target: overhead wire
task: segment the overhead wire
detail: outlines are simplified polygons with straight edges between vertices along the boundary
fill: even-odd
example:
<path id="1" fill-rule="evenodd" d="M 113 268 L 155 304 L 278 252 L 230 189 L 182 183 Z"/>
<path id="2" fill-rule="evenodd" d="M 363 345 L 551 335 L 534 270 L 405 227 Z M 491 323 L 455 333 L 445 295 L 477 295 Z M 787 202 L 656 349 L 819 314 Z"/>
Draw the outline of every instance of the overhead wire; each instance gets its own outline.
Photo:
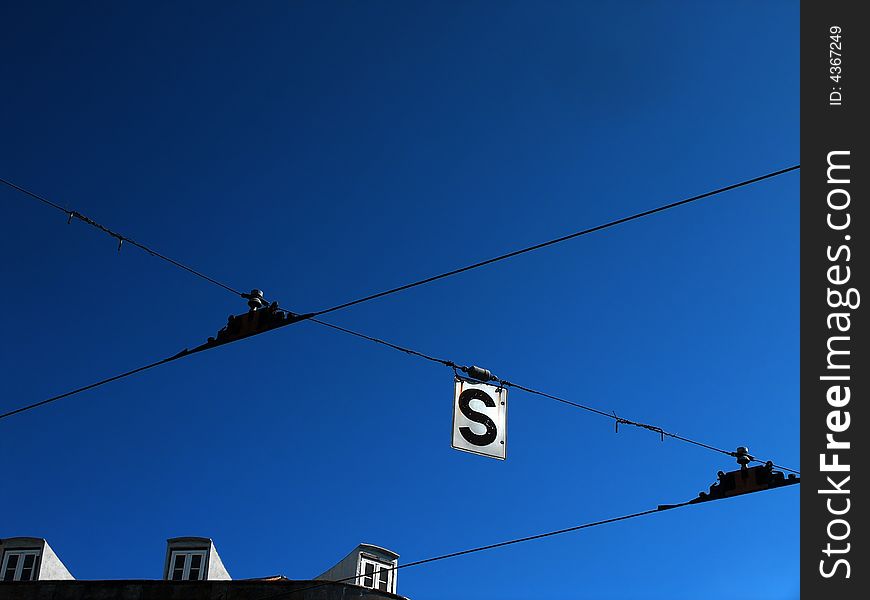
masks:
<path id="1" fill-rule="evenodd" d="M 575 402 L 503 379 L 493 376 L 492 380 L 505 387 L 510 387 L 553 400 L 615 421 L 617 433 L 619 424 L 631 425 L 660 434 L 662 441 L 666 437 L 698 446 L 732 457 L 736 457 L 736 452 L 727 450 L 667 431 L 659 427 L 638 422 L 583 404 Z M 172 356 L 94 383 L 0 414 L 0 420 L 106 384 L 179 359 L 194 353 L 217 347 L 211 346 L 190 350 L 186 349 Z M 469 372 L 470 368 L 453 361 L 432 356 L 425 353 L 312 317 L 307 319 L 319 325 L 399 351 L 406 354 L 445 366 L 457 371 Z M 793 473 L 800 474 L 797 470 L 772 463 L 774 467 Z M 752 462 L 764 463 L 769 462 L 752 456 Z M 283 309 L 278 309 L 291 315 L 297 315 Z"/>
<path id="2" fill-rule="evenodd" d="M 435 357 L 382 339 L 371 336 L 343 327 L 312 317 L 308 320 L 323 326 L 363 339 L 386 346 L 395 350 L 452 368 L 457 368 L 460 366 L 451 361 Z"/>
<path id="3" fill-rule="evenodd" d="M 640 214 L 522 250 L 390 290 L 305 316 L 305 320 L 310 320 L 320 325 L 432 362 L 458 370 L 464 368 L 452 361 L 435 357 L 422 352 L 317 319 L 321 315 L 393 293 L 414 287 L 550 245 L 626 221 L 712 195 L 708 194 Z M 398 565 L 380 571 L 395 571 L 516 544 L 527 542 L 648 515 L 689 505 L 690 501 L 603 520 L 450 553 Z M 619 424 L 629 424 L 659 433 L 663 437 L 669 437 L 731 456 L 732 452 L 665 431 L 661 428 L 636 422 L 578 403 L 505 380 L 497 379 L 500 384 L 554 400 L 602 416 L 615 419 L 617 430 Z M 70 220 L 75 217 L 117 238 L 120 243 L 127 241 L 153 255 L 244 298 L 241 292 L 157 252 L 146 246 L 110 230 L 74 211 L 70 212 L 46 199 L 36 195 L 5 180 L 1 181 L 69 214 Z M 185 350 L 175 355 L 77 389 L 1 414 L 1 419 L 83 392 L 187 356 L 190 352 Z M 359 575 L 275 594 L 261 600 L 288 596 L 341 582 L 361 579 Z M 778 468 L 795 473 L 800 472 L 774 464 Z M 733 189 L 747 182 L 725 189 Z M 753 462 L 764 462 L 753 457 Z"/>
<path id="4" fill-rule="evenodd" d="M 665 430 L 660 427 L 635 421 L 619 416 L 614 412 L 608 412 L 594 407 L 579 403 L 506 380 L 493 375 L 491 380 L 502 386 L 515 388 L 531 394 L 547 398 L 615 421 L 617 433 L 619 424 L 629 425 L 654 432 L 662 438 L 670 438 L 733 457 L 737 456 L 736 451 L 730 451 L 671 432 Z M 385 346 L 412 356 L 418 357 L 459 371 L 468 372 L 470 368 L 453 361 L 432 356 L 425 353 L 372 336 L 311 317 L 309 320 L 337 331 Z M 800 475 L 800 471 L 772 463 L 774 467 Z M 769 462 L 752 456 L 751 461 L 763 464 Z M 476 381 L 472 376 L 468 381 Z"/>
<path id="5" fill-rule="evenodd" d="M 454 362 L 430 356 L 424 353 L 323 321 L 315 317 L 428 283 L 601 230 L 623 223 L 751 184 L 799 169 L 800 164 L 783 169 L 639 213 L 518 250 L 421 280 L 315 312 L 300 315 L 293 313 L 297 318 L 294 322 L 311 320 L 321 325 L 370 341 L 378 343 L 402 352 L 456 369 L 461 367 Z M 0 177 L 0 182 L 68 215 L 70 220 L 76 218 L 118 239 L 120 244 L 126 241 L 150 254 L 241 297 L 247 297 L 245 294 L 221 282 L 114 231 L 75 211 L 70 210 L 40 195 Z M 669 432 L 658 427 L 637 422 L 588 406 L 504 380 L 499 380 L 501 384 L 544 397 L 615 420 L 617 432 L 620 424 L 632 425 L 658 433 L 662 438 L 669 437 L 731 456 L 735 453 Z M 173 356 L 65 393 L 1 414 L 2 419 L 123 378 L 186 356 L 190 352 L 186 350 Z M 778 468 L 794 473 L 798 471 L 774 464 Z M 758 459 L 752 459 L 756 462 L 765 462 Z"/>
<path id="6" fill-rule="evenodd" d="M 698 504 L 706 503 L 694 499 L 680 503 L 660 505 L 653 509 L 587 523 L 575 526 L 539 534 L 522 537 L 500 542 L 449 553 L 380 569 L 372 573 L 394 572 L 399 570 L 455 558 L 471 554 L 560 535 L 586 529 L 641 517 Z M 295 589 L 282 591 L 266 596 L 261 596 L 256 600 L 271 600 L 341 583 L 362 580 L 366 577 L 365 573 L 332 580 L 324 580 L 320 583 Z M 749 493 L 754 493 L 767 490 L 757 490 Z"/>
<path id="7" fill-rule="evenodd" d="M 187 356 L 195 352 L 185 349 L 177 354 L 99 381 L 55 396 L 11 410 L 0 415 L 0 420 L 83 392 L 167 363 Z M 310 318 L 315 323 L 390 347 L 394 349 L 448 366 L 458 366 L 451 362 L 444 361 L 404 347 L 323 321 L 315 318 Z M 295 315 L 295 314 L 280 308 L 281 311 Z M 240 340 L 234 340 L 226 343 L 233 343 Z"/>
<path id="8" fill-rule="evenodd" d="M 0 414 L 0 419 L 6 418 L 74 395 L 138 373 L 167 363 L 180 358 L 187 354 L 178 354 L 146 365 L 102 380 L 37 402 Z"/>
<path id="9" fill-rule="evenodd" d="M 39 407 L 101 386 L 174 361 L 185 357 L 194 354 L 216 347 L 217 345 L 212 346 L 206 344 L 192 349 L 185 349 L 173 355 L 140 367 L 107 378 L 46 399 L 23 406 L 0 414 L 0 420 L 34 409 Z"/>
<path id="10" fill-rule="evenodd" d="M 433 282 L 527 253 L 557 244 L 657 213 L 671 209 L 784 174 L 801 168 L 799 164 L 790 167 L 684 199 L 602 224 L 504 254 L 439 274 L 340 304 L 314 312 L 313 316 L 320 316 L 389 295 Z"/>
<path id="11" fill-rule="evenodd" d="M 462 368 L 455 363 L 317 319 L 317 317 L 437 281 L 625 223 L 707 198 L 787 173 L 799 169 L 799 164 L 790 167 L 618 219 L 432 276 L 306 314 L 302 320 L 311 320 L 323 326 L 383 345 L 410 355 L 456 369 Z M 0 182 L 29 196 L 67 215 L 69 223 L 74 218 L 100 230 L 118 240 L 118 251 L 125 242 L 237 296 L 245 297 L 244 293 L 228 285 L 109 228 L 77 211 L 68 209 L 46 198 L 0 177 Z M 687 506 L 691 502 L 684 502 L 544 533 L 514 539 L 419 560 L 382 570 L 395 571 L 490 550 L 649 515 L 663 511 Z M 663 437 L 669 437 L 731 456 L 732 452 L 665 431 L 660 428 L 636 422 L 550 394 L 504 380 L 498 379 L 500 384 L 554 400 L 602 416 L 615 419 L 617 431 L 619 424 L 627 424 L 654 431 Z M 185 350 L 180 353 L 76 389 L 0 414 L 0 420 L 133 375 L 179 359 L 192 352 Z M 361 579 L 359 575 L 272 595 L 262 600 L 286 596 L 345 581 Z M 774 464 L 777 468 L 795 473 L 800 472 Z M 753 462 L 764 462 L 754 458 Z"/>
<path id="12" fill-rule="evenodd" d="M 34 192 L 0 177 L 0 182 L 64 213 L 68 218 L 68 224 L 74 218 L 87 224 L 105 233 L 118 240 L 118 251 L 124 242 L 134 246 L 157 258 L 169 263 L 238 296 L 245 297 L 242 292 L 224 283 L 163 254 L 152 248 L 136 241 L 129 237 L 114 231 L 77 211 L 68 209 Z"/>
<path id="13" fill-rule="evenodd" d="M 278 327 L 273 327 L 253 334 L 246 332 L 233 337 L 230 333 L 223 340 L 210 337 L 207 342 L 191 349 L 186 348 L 173 355 L 146 365 L 58 395 L 0 414 L 0 420 L 80 393 L 167 363 L 195 354 L 240 341 L 272 330 Z M 298 322 L 298 316 L 280 308 L 280 312 L 287 313 L 286 325 Z M 226 328 L 217 334 L 217 338 L 221 338 L 221 333 L 225 332 Z M 236 317 L 230 316 L 230 322 Z"/>
<path id="14" fill-rule="evenodd" d="M 380 569 L 372 574 L 380 572 L 392 572 L 435 562 L 451 559 L 470 554 L 546 538 L 613 523 L 627 520 L 688 506 L 692 502 L 684 502 L 679 504 L 669 505 L 661 505 L 657 508 L 583 524 L 540 534 L 532 535 L 454 552 Z M 291 590 L 287 590 L 270 595 L 257 598 L 256 600 L 270 600 L 304 592 L 345 582 L 362 580 L 366 575 L 355 575 L 333 580 L 325 580 L 321 583 Z"/>
<path id="15" fill-rule="evenodd" d="M 800 169 L 798 164 L 677 201 L 601 224 L 530 246 L 396 287 L 339 304 L 309 314 L 313 316 L 320 316 L 433 282 L 570 240 L 641 218 L 681 206 L 772 178 Z M 101 230 L 119 240 L 119 245 L 125 241 L 155 256 L 244 298 L 243 293 L 219 281 L 191 268 L 125 236 L 111 230 L 75 211 L 71 211 L 39 195 L 7 180 L 0 178 L 1 182 L 67 214 L 70 219 L 77 218 Z"/>

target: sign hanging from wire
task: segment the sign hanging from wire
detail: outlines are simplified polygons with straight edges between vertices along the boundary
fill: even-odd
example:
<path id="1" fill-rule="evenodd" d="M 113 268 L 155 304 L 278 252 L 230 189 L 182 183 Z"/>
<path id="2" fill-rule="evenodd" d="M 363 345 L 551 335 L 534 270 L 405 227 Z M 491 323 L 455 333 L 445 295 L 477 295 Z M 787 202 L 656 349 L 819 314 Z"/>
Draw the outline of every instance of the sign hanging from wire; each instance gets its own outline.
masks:
<path id="1" fill-rule="evenodd" d="M 452 447 L 458 450 L 504 460 L 506 456 L 506 434 L 507 390 L 504 386 L 470 381 L 457 376 L 454 380 L 454 399 Z"/>

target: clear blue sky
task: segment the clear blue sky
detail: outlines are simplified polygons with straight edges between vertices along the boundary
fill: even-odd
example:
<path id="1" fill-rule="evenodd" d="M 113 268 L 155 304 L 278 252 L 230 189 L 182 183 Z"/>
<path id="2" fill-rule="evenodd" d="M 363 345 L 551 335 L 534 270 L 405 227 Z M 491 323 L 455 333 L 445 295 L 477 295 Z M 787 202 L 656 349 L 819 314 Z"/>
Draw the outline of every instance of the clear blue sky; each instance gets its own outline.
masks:
<path id="1" fill-rule="evenodd" d="M 242 289 L 258 287 L 294 311 L 314 310 L 790 165 L 798 161 L 798 3 L 789 2 L 544 2 L 6 3 L 3 7 L 0 174 Z M 392 548 L 408 561 L 687 500 L 737 464 L 727 457 L 631 428 L 523 392 L 511 392 L 506 463 L 451 450 L 452 372 L 306 322 L 169 365 L 1 422 L 0 536 L 43 536 L 79 579 L 160 578 L 166 537 L 212 536 L 232 577 L 314 578 L 362 541 Z M 754 453 L 798 469 L 798 179 L 793 174 L 331 315 L 330 321 L 463 363 L 479 363 L 505 378 L 727 448 L 747 444 Z M 244 302 L 128 246 L 119 254 L 112 239 L 9 189 L 3 189 L 0 411 L 32 402 L 200 344 Z M 797 598 L 798 589 L 798 488 L 790 488 L 676 511 L 401 571 L 398 591 L 416 600 L 556 598 Z"/>

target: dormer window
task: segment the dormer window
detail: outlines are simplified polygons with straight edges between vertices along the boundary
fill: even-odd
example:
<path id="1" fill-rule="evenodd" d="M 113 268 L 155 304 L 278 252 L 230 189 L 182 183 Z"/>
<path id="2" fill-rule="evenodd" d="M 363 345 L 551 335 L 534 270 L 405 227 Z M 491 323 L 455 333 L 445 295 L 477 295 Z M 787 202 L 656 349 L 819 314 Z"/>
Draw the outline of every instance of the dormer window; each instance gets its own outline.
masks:
<path id="1" fill-rule="evenodd" d="M 169 571 L 169 580 L 203 580 L 204 578 L 207 550 L 203 549 L 195 550 L 172 550 Z"/>
<path id="2" fill-rule="evenodd" d="M 223 564 L 217 552 L 211 539 L 202 537 L 177 537 L 168 539 L 163 571 L 163 580 L 174 581 L 191 581 L 232 580 Z"/>
<path id="3" fill-rule="evenodd" d="M 3 559 L 1 572 L 3 581 L 31 581 L 37 578 L 39 562 L 40 550 L 36 549 L 17 549 L 5 552 Z"/>
<path id="4" fill-rule="evenodd" d="M 380 561 L 368 556 L 360 555 L 358 575 L 359 575 L 358 584 L 371 589 L 375 589 L 386 592 L 393 592 L 392 582 L 393 574 L 392 565 Z"/>
<path id="5" fill-rule="evenodd" d="M 365 543 L 359 545 L 339 562 L 315 579 L 338 582 L 353 581 L 355 585 L 388 593 L 396 594 L 397 582 L 397 569 L 399 555 L 385 548 Z"/>

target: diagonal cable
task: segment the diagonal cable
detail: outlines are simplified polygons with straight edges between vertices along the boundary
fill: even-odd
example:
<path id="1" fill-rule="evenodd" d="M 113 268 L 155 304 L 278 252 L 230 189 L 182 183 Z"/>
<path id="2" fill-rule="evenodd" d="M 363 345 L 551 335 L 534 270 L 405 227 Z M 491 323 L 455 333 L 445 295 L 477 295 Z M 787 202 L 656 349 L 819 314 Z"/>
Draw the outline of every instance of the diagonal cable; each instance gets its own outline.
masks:
<path id="1" fill-rule="evenodd" d="M 656 508 L 620 516 L 587 523 L 554 531 L 513 539 L 501 542 L 449 553 L 381 569 L 380 572 L 393 572 L 403 569 L 455 558 L 475 553 L 487 551 L 503 547 L 537 540 L 641 517 L 702 503 L 695 499 L 684 502 L 675 504 L 660 505 Z M 334 580 L 324 580 L 320 583 L 291 590 L 284 591 L 255 599 L 258 600 L 271 600 L 340 583 L 360 580 L 365 575 L 356 575 Z M 756 490 L 748 494 L 756 493 L 768 490 Z"/>
<path id="2" fill-rule="evenodd" d="M 124 242 L 139 248 L 151 255 L 175 266 L 228 291 L 238 296 L 243 296 L 242 292 L 159 252 L 126 236 L 116 232 L 77 211 L 68 209 L 46 198 L 5 179 L 0 178 L 0 182 L 29 196 L 67 215 L 69 223 L 74 218 L 83 222 L 105 233 L 118 240 L 118 251 Z"/>
<path id="3" fill-rule="evenodd" d="M 588 523 L 562 529 L 477 547 L 380 569 L 379 572 L 391 572 L 466 555 L 555 536 L 604 525 L 636 518 L 686 506 L 691 503 L 685 502 L 680 504 L 661 506 L 657 508 L 621 516 Z M 356 575 L 334 580 L 325 580 L 321 583 L 282 592 L 258 598 L 255 600 L 270 600 L 325 587 L 340 583 L 348 582 L 362 579 L 364 575 Z"/>
<path id="4" fill-rule="evenodd" d="M 518 384 L 496 377 L 490 373 L 489 381 L 494 381 L 503 386 L 516 388 L 531 394 L 540 396 L 614 420 L 616 425 L 617 431 L 620 424 L 630 425 L 653 432 L 661 436 L 662 440 L 666 437 L 694 445 L 732 457 L 736 457 L 736 452 L 723 449 L 683 436 L 665 430 L 660 427 L 639 422 L 618 416 L 615 412 L 609 412 Z M 472 372 L 476 367 L 463 366 L 453 361 L 432 356 L 422 352 L 387 341 L 383 339 L 371 336 L 312 317 L 307 319 L 318 324 L 364 340 L 379 344 L 406 354 L 449 367 L 455 371 Z M 776 464 L 772 466 L 796 474 L 801 472 Z M 764 463 L 769 462 L 753 457 L 751 462 Z M 473 377 L 470 381 L 482 381 Z"/>
<path id="5" fill-rule="evenodd" d="M 316 319 L 315 317 L 445 278 L 611 227 L 765 180 L 799 169 L 800 165 L 793 166 L 645 211 L 518 250 L 460 268 L 315 312 L 295 316 L 294 322 L 313 320 L 319 324 L 422 358 L 457 369 L 456 363 L 434 357 Z M 204 279 L 236 295 L 248 297 L 241 292 L 221 282 L 110 229 L 75 211 L 71 211 L 33 192 L 0 177 L 0 182 L 68 215 L 70 220 L 76 218 L 118 239 L 120 245 L 125 241 L 196 276 Z M 616 420 L 617 431 L 619 424 L 627 424 L 654 431 L 663 437 L 669 437 L 732 456 L 734 453 L 667 432 L 658 427 L 632 421 L 603 411 L 509 382 L 498 380 L 504 385 L 508 385 Z M 189 352 L 185 351 L 174 356 L 54 397 L 1 414 L 0 419 L 82 392 L 186 356 Z M 799 472 L 785 467 L 777 467 L 795 473 Z"/>
<path id="6" fill-rule="evenodd" d="M 532 394 L 544 397 L 614 420 L 618 431 L 618 424 L 627 424 L 651 431 L 661 436 L 662 440 L 667 437 L 711 450 L 735 458 L 736 452 L 726 450 L 673 433 L 666 431 L 660 427 L 633 421 L 599 409 L 572 401 L 496 377 L 490 373 L 489 379 L 507 387 L 513 387 Z M 186 349 L 172 356 L 100 381 L 0 414 L 0 420 L 112 382 L 193 354 L 239 340 L 219 344 L 207 343 L 190 350 Z M 397 351 L 451 368 L 455 371 L 473 373 L 476 367 L 463 366 L 453 361 L 435 357 L 422 352 L 305 315 L 297 315 L 279 308 L 293 319 L 288 320 L 288 324 L 309 320 L 319 325 L 390 348 Z M 794 473 L 801 474 L 796 470 L 772 463 L 774 467 Z M 763 463 L 767 461 L 752 457 L 753 462 Z"/>
<path id="7" fill-rule="evenodd" d="M 397 293 L 528 253 L 635 220 L 760 182 L 800 169 L 798 164 L 697 195 L 611 221 L 491 258 L 373 294 L 317 311 L 311 314 L 318 316 L 333 312 L 389 295 Z M 0 182 L 50 206 L 68 215 L 70 219 L 76 218 L 118 239 L 119 245 L 125 241 L 144 250 L 152 255 L 189 272 L 239 296 L 243 293 L 221 282 L 110 229 L 75 211 L 71 211 L 37 194 L 7 180 L 0 178 Z"/>
<path id="8" fill-rule="evenodd" d="M 491 258 L 384 291 L 376 293 L 314 312 L 314 316 L 319 316 L 423 285 L 485 266 L 570 240 L 628 222 L 681 206 L 778 176 L 799 169 L 801 165 L 795 165 L 790 167 L 684 199 L 602 224 Z"/>
<path id="9" fill-rule="evenodd" d="M 180 353 L 175 355 L 149 364 L 102 380 L 49 398 L 44 400 L 20 407 L 10 411 L 0 414 L 0 420 L 48 404 L 109 383 L 167 363 L 179 359 L 188 354 L 186 353 Z"/>

